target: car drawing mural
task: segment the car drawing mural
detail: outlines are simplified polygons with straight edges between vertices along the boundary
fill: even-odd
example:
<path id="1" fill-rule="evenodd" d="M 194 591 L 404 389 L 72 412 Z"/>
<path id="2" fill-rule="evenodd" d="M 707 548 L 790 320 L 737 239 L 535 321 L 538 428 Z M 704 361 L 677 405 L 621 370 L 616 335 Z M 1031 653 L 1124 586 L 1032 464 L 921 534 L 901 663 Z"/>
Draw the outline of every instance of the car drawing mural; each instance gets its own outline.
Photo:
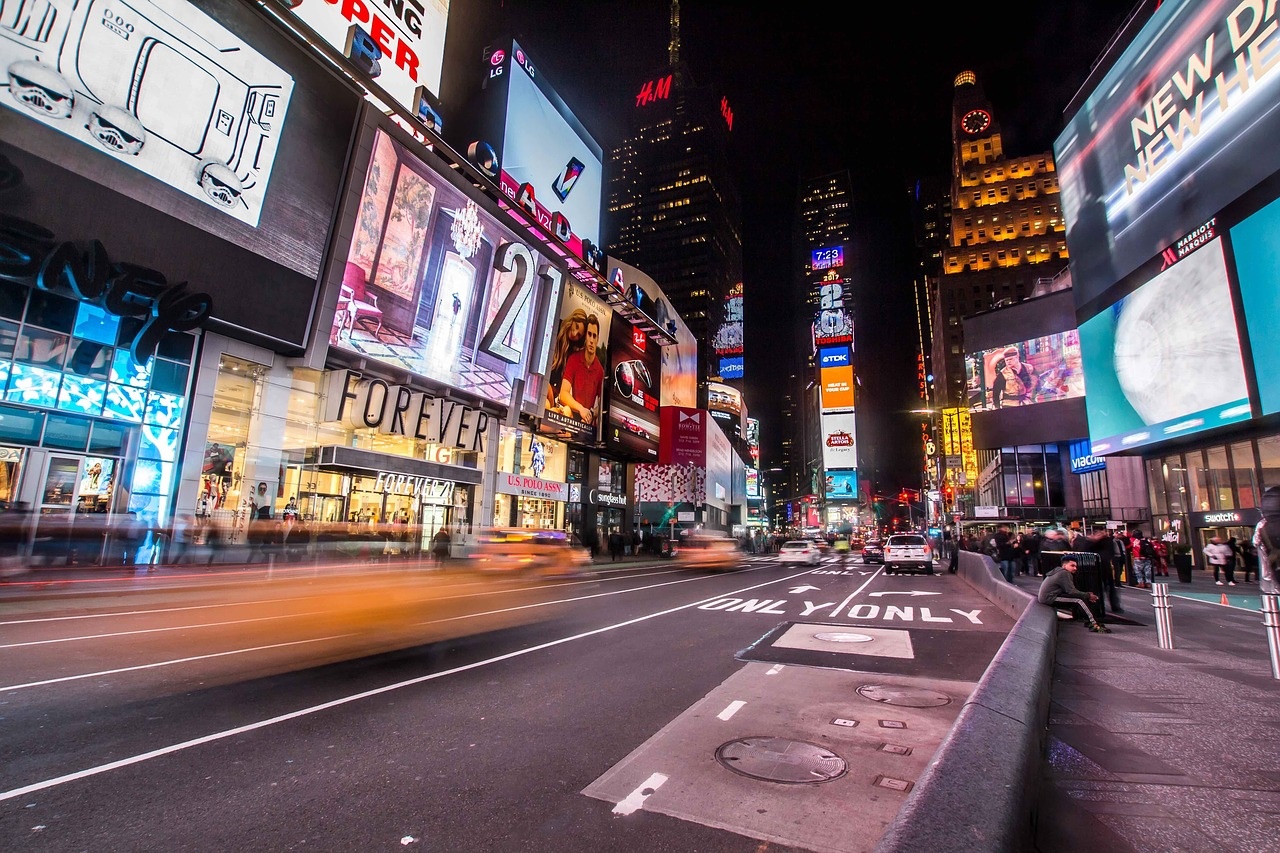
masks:
<path id="1" fill-rule="evenodd" d="M 1 104 L 102 151 L 187 194 L 256 228 L 294 83 L 291 77 L 246 43 L 184 0 L 0 0 L 0 62 L 9 96 L 0 95 Z"/>

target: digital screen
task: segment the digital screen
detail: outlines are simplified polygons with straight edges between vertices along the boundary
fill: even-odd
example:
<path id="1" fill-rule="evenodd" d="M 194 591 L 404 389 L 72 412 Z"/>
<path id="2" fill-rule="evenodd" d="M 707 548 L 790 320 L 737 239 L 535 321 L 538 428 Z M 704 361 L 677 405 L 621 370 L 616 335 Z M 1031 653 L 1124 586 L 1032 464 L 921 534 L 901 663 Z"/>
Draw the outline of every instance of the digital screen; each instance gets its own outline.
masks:
<path id="1" fill-rule="evenodd" d="M 1280 233 L 1280 201 L 1273 201 L 1229 230 L 1260 400 L 1262 415 L 1280 412 L 1280 375 L 1274 368 L 1280 361 L 1280 336 L 1276 329 L 1276 318 L 1280 316 L 1280 249 L 1275 236 Z"/>
<path id="2" fill-rule="evenodd" d="M 815 314 L 812 330 L 813 346 L 818 347 L 826 345 L 845 343 L 852 344 L 854 331 L 852 317 L 843 307 L 823 309 Z"/>
<path id="3" fill-rule="evenodd" d="M 979 351 L 966 356 L 967 395 L 969 408 L 973 412 L 1000 409 L 1079 397 L 1085 395 L 1085 384 L 1081 361 L 1079 336 L 1076 329 Z"/>
<path id="4" fill-rule="evenodd" d="M 569 238 L 562 241 L 573 254 L 599 267 L 604 263 L 599 251 L 603 192 L 602 151 L 519 44 L 513 41 L 509 49 L 495 50 L 489 57 L 490 69 L 501 68 L 506 80 L 505 114 L 500 117 L 494 112 L 488 114 L 485 143 L 501 140 L 497 148 L 498 183 L 515 208 L 528 212 L 529 205 L 536 209 L 536 220 L 551 234 L 560 230 L 553 219 L 563 217 Z M 533 191 L 532 201 L 521 201 L 520 186 L 527 184 Z"/>
<path id="5" fill-rule="evenodd" d="M 1107 468 L 1105 458 L 1093 455 L 1090 441 L 1087 439 L 1070 442 L 1069 449 L 1070 469 L 1073 474 L 1080 474 Z"/>
<path id="6" fill-rule="evenodd" d="M 851 365 L 850 354 L 848 347 L 824 347 L 819 349 L 818 354 L 818 363 L 820 368 L 846 367 Z"/>
<path id="7" fill-rule="evenodd" d="M 656 461 L 658 456 L 659 426 L 660 347 L 648 340 L 646 333 L 619 317 L 612 320 L 609 344 L 610 372 L 606 378 L 608 408 L 605 435 L 605 443 L 648 461 Z"/>
<path id="8" fill-rule="evenodd" d="M 855 416 L 853 412 L 821 414 L 822 446 L 823 466 L 828 469 L 858 468 L 856 441 Z"/>
<path id="9" fill-rule="evenodd" d="M 1221 238 L 1217 238 L 1151 278 L 1142 286 L 1079 326 L 1082 362 L 1089 379 L 1089 392 L 1085 396 L 1092 453 L 1100 456 L 1250 419 L 1251 413 Z"/>
<path id="10" fill-rule="evenodd" d="M 1069 120 L 1054 146 L 1077 307 L 1084 307 L 1157 253 L 1280 168 L 1280 109 L 1280 74 L 1270 73 L 1269 55 L 1274 51 L 1273 10 L 1237 0 L 1167 0 L 1161 4 Z"/>
<path id="11" fill-rule="evenodd" d="M 375 136 L 330 337 L 330 345 L 497 402 L 508 403 L 512 380 L 525 376 L 533 332 L 530 328 L 538 272 L 547 262 L 469 200 L 465 194 L 381 129 Z M 454 223 L 464 217 L 472 222 L 471 234 L 455 233 Z"/>
<path id="12" fill-rule="evenodd" d="M 852 367 L 837 367 L 819 369 L 821 404 L 822 411 L 846 409 L 852 409 L 855 405 L 854 373 Z"/>
<path id="13" fill-rule="evenodd" d="M 811 269 L 816 271 L 826 269 L 842 267 L 844 263 L 843 245 L 834 247 L 815 249 L 811 251 Z"/>
<path id="14" fill-rule="evenodd" d="M 283 4 L 333 48 L 350 59 L 355 67 L 369 77 L 393 99 L 414 113 L 419 111 L 418 89 L 424 87 L 435 96 L 439 93 L 450 0 L 434 0 L 428 3 L 414 2 L 403 4 L 367 2 L 302 2 L 298 0 L 284 0 Z"/>
<path id="15" fill-rule="evenodd" d="M 722 383 L 709 382 L 707 386 L 708 392 L 708 410 L 712 412 L 723 412 L 733 415 L 735 419 L 742 415 L 742 395 L 738 390 Z"/>
<path id="16" fill-rule="evenodd" d="M 718 371 L 720 378 L 727 380 L 743 378 L 744 372 L 744 359 L 740 356 L 735 357 L 721 358 L 719 360 Z"/>
<path id="17" fill-rule="evenodd" d="M 749 498 L 761 498 L 759 470 L 753 467 L 747 467 L 745 473 L 746 489 L 746 493 Z"/>
<path id="18" fill-rule="evenodd" d="M 739 282 L 732 287 L 726 299 L 724 321 L 714 336 L 713 347 L 717 355 L 734 355 L 743 353 L 744 322 L 742 284 Z"/>
<path id="19" fill-rule="evenodd" d="M 858 500 L 858 478 L 856 470 L 833 470 L 827 469 L 825 476 L 825 497 L 829 500 Z"/>
<path id="20" fill-rule="evenodd" d="M 137 170 L 217 210 L 254 227 L 259 222 L 294 86 L 293 78 L 264 55 L 191 4 L 153 0 L 122 0 L 108 4 L 90 1 L 50 8 L 41 22 L 17 11 L 0 21 L 0 67 L 6 67 L 9 96 L 1 99 L 0 115 L 15 113 L 64 133 L 104 156 Z"/>
<path id="21" fill-rule="evenodd" d="M 590 443 L 595 441 L 602 413 L 606 381 L 612 381 L 605 368 L 609 361 L 609 346 L 613 313 L 606 303 L 575 282 L 567 282 L 562 297 L 556 334 L 552 346 L 541 431 L 572 441 Z M 639 379 L 646 388 L 652 388 L 658 377 L 651 375 Z"/>

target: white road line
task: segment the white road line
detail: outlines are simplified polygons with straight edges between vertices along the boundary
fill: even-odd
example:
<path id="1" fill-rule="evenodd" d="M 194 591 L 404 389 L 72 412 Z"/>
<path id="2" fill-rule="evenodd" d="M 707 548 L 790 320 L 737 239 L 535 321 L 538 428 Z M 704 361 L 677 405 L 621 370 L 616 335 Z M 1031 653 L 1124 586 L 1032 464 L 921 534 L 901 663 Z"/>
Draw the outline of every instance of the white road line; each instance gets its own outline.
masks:
<path id="1" fill-rule="evenodd" d="M 883 567 L 880 568 L 860 586 L 835 608 L 831 611 L 833 616 L 843 611 L 851 601 L 863 591 L 868 585 L 874 581 L 879 574 L 883 571 Z"/>
<path id="2" fill-rule="evenodd" d="M 48 680 L 5 686 L 0 686 L 0 693 L 17 690 L 121 673 L 156 668 L 201 660 L 306 644 L 341 639 L 356 635 L 344 634 L 261 646 L 195 656 L 103 671 L 98 671 Z"/>
<path id="3" fill-rule="evenodd" d="M 9 800 L 157 758 L 311 715 L 416 685 L 520 657 L 529 654 L 627 627 L 657 618 L 686 610 L 694 609 L 728 595 L 738 595 L 755 589 L 789 581 L 808 573 L 802 572 L 790 577 L 775 579 L 711 597 L 640 616 L 621 622 L 506 653 L 487 659 L 372 689 L 252 723 L 171 745 L 0 793 L 0 802 Z"/>
<path id="4" fill-rule="evenodd" d="M 642 807 L 645 800 L 667 781 L 668 777 L 663 774 L 655 772 L 639 787 L 632 792 L 614 807 L 613 814 L 622 816 L 629 815 Z"/>
<path id="5" fill-rule="evenodd" d="M 723 721 L 727 721 L 733 717 L 741 708 L 745 706 L 745 701 L 739 700 L 733 700 L 717 717 Z"/>
<path id="6" fill-rule="evenodd" d="M 221 627 L 231 625 L 324 615 L 331 611 L 313 611 L 303 613 L 278 615 L 214 622 L 145 629 L 39 640 L 19 643 L 0 644 L 0 649 L 18 648 L 51 644 L 105 639 L 110 638 L 214 627 Z"/>

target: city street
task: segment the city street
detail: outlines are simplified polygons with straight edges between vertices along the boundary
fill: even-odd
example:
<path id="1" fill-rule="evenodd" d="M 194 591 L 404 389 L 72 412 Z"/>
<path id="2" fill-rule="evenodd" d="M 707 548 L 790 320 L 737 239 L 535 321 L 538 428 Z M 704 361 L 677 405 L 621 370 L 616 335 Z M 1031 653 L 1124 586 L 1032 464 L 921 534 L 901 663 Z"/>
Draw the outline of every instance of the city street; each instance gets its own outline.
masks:
<path id="1" fill-rule="evenodd" d="M 552 582 L 490 581 L 451 572 L 363 580 L 363 599 L 348 578 L 142 583 L 101 596 L 29 595 L 7 600 L 0 628 L 0 692 L 5 724 L 0 740 L 0 845 L 9 850 L 306 849 L 749 851 L 761 850 L 870 851 L 910 790 L 1013 623 L 954 575 L 884 577 L 881 567 L 827 560 L 812 569 L 754 555 L 733 573 L 698 573 L 668 563 L 601 565 L 589 575 Z"/>

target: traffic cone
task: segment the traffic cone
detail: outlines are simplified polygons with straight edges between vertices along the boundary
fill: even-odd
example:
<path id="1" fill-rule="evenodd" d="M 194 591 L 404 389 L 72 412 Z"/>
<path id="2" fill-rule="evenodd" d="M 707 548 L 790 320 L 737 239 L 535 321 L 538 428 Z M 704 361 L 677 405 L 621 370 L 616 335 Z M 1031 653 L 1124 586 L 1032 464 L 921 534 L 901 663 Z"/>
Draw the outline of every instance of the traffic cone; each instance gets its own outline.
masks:
<path id="1" fill-rule="evenodd" d="M 1227 595 L 1224 591 L 1221 596 L 1220 604 L 1226 606 L 1231 606 Z"/>

